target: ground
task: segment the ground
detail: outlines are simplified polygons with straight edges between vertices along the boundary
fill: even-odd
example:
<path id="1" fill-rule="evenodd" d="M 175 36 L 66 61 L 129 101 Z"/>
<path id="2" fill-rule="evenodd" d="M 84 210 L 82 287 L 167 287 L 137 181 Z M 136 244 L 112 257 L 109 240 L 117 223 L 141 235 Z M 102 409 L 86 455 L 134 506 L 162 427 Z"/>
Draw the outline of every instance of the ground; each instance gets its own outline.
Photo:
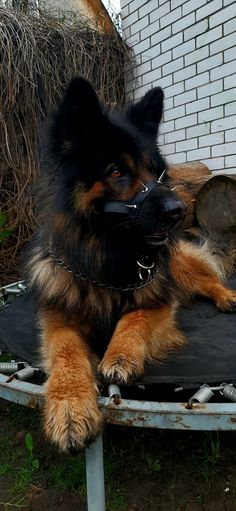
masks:
<path id="1" fill-rule="evenodd" d="M 104 433 L 105 467 L 107 511 L 236 511 L 236 433 L 214 432 L 210 433 L 200 432 L 145 430 L 135 428 L 107 426 Z M 17 510 L 32 511 L 86 511 L 86 490 L 84 453 L 73 453 L 69 455 L 58 454 L 56 449 L 46 443 L 42 430 L 42 418 L 40 413 L 0 400 L 0 511 L 13 511 Z"/>

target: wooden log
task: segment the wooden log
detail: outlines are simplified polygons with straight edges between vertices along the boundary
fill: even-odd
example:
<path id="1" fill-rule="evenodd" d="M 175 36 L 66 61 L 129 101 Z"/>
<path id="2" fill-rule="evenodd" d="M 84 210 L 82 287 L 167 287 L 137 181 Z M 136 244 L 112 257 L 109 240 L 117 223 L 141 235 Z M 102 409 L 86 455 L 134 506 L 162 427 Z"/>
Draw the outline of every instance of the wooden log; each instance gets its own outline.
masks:
<path id="1" fill-rule="evenodd" d="M 194 219 L 194 214 L 195 198 L 199 190 L 205 182 L 209 180 L 212 175 L 207 166 L 200 162 L 190 162 L 192 163 L 187 163 L 172 165 L 169 166 L 167 172 L 168 176 L 170 179 L 170 186 L 175 189 L 176 192 L 185 204 L 186 208 L 186 213 L 185 217 L 183 221 L 183 228 L 187 229 L 193 225 Z"/>
<path id="2" fill-rule="evenodd" d="M 195 210 L 198 223 L 201 228 L 211 231 L 223 232 L 229 230 L 236 231 L 236 176 L 219 175 L 213 177 L 201 187 L 196 197 Z"/>

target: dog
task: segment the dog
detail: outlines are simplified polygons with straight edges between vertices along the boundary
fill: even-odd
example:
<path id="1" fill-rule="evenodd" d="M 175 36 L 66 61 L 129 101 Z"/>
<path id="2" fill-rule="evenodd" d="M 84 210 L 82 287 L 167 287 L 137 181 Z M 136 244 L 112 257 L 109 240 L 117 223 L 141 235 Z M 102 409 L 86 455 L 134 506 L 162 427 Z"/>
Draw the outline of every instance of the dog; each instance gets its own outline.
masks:
<path id="1" fill-rule="evenodd" d="M 48 377 L 45 387 L 45 404 L 44 419 L 46 436 L 64 452 L 72 448 L 82 448 L 102 429 L 102 416 L 97 403 L 97 374 L 109 382 L 123 384 L 143 374 L 145 361 L 159 361 L 174 349 L 180 348 L 185 342 L 184 336 L 178 329 L 175 318 L 178 305 L 183 298 L 199 295 L 209 298 L 223 311 L 235 310 L 236 304 L 236 292 L 225 287 L 220 262 L 212 256 L 206 243 L 196 246 L 175 236 L 175 230 L 184 214 L 184 206 L 175 191 L 170 188 L 166 169 L 167 165 L 157 145 L 157 135 L 163 111 L 163 90 L 159 87 L 153 88 L 140 100 L 117 111 L 108 111 L 100 102 L 91 84 L 81 77 L 75 77 L 69 84 L 58 108 L 50 121 L 44 149 L 44 161 L 38 185 L 37 199 L 39 227 L 28 249 L 26 268 L 28 284 L 38 307 L 42 341 L 42 356 Z"/>

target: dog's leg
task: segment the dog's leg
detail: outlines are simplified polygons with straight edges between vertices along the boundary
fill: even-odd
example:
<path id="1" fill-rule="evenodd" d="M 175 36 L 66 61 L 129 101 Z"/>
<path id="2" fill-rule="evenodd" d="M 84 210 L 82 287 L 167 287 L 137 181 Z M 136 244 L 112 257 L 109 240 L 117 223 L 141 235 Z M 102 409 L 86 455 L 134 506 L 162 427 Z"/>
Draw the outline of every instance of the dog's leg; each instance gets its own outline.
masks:
<path id="1" fill-rule="evenodd" d="M 53 442 L 57 444 L 62 451 L 66 451 L 71 448 L 82 448 L 88 440 L 97 435 L 101 428 L 102 420 L 97 403 L 97 387 L 90 360 L 90 355 L 85 342 L 75 329 L 74 325 L 66 325 L 62 316 L 53 312 L 48 312 L 43 315 L 41 320 L 43 343 L 43 351 L 46 369 L 49 373 L 49 377 L 46 383 L 45 426 L 46 435 Z"/>
<path id="2" fill-rule="evenodd" d="M 104 378 L 109 381 L 114 381 L 118 383 L 125 383 L 129 380 L 137 377 L 144 372 L 144 364 L 145 360 L 160 360 L 164 358 L 169 351 L 182 345 L 185 341 L 184 337 L 177 329 L 175 323 L 175 306 L 164 306 L 159 309 L 149 309 L 133 311 L 123 315 L 116 328 L 107 350 L 101 363 L 99 369 Z"/>
<path id="3" fill-rule="evenodd" d="M 223 311 L 232 311 L 236 310 L 236 291 L 227 288 L 224 284 L 221 270 L 217 262 L 211 254 L 206 245 L 202 247 L 195 246 L 189 243 L 181 241 L 172 253 L 171 262 L 171 271 L 174 278 L 177 282 L 188 295 L 201 295 L 209 298 L 214 301 L 217 307 Z"/>

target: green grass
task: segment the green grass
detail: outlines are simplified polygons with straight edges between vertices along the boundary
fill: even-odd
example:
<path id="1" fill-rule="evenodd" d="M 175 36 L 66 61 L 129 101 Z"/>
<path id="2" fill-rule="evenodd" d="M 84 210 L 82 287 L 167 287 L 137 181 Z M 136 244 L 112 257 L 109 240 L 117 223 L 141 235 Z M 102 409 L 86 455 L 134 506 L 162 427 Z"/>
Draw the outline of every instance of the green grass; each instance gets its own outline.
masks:
<path id="1" fill-rule="evenodd" d="M 221 466 L 220 438 L 219 432 L 206 432 L 202 448 L 200 454 L 194 458 L 193 468 L 193 472 L 200 476 L 202 480 L 206 483 L 210 484 L 216 474 L 219 473 Z"/>

